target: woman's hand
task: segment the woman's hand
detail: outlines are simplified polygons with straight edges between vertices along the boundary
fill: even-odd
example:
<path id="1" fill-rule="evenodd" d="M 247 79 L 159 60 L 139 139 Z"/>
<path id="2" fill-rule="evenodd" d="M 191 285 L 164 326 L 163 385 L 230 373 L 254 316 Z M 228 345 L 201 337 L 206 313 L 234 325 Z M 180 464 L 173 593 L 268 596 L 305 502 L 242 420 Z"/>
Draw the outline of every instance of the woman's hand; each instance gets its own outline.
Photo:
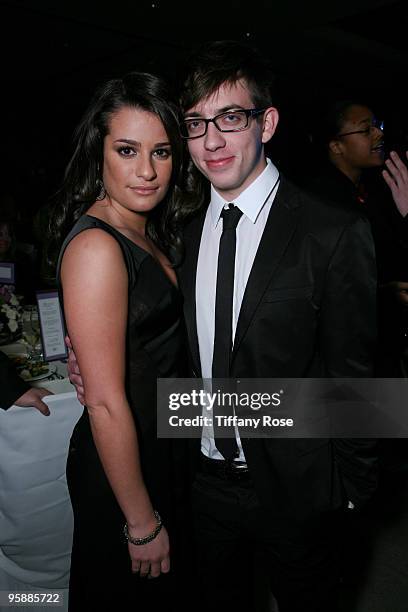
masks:
<path id="1" fill-rule="evenodd" d="M 170 550 L 168 534 L 164 526 L 163 526 L 156 538 L 147 544 L 141 545 L 135 545 L 129 542 L 128 547 L 132 565 L 132 572 L 137 573 L 142 577 L 156 578 L 162 573 L 168 573 L 170 569 Z M 140 534 L 134 532 L 129 527 L 129 534 L 134 537 L 141 537 Z"/>

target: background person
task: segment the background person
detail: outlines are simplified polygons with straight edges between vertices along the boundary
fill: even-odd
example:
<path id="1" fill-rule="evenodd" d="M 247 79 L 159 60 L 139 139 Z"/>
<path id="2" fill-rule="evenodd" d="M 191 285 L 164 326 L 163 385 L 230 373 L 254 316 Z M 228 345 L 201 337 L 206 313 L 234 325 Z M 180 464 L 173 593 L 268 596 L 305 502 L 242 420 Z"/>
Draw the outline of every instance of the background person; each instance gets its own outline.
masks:
<path id="1" fill-rule="evenodd" d="M 357 100 L 342 100 L 319 111 L 313 139 L 317 147 L 315 174 L 306 186 L 330 206 L 353 210 L 369 220 L 375 244 L 378 279 L 378 325 L 379 333 L 376 354 L 376 376 L 393 377 L 407 376 L 408 368 L 408 312 L 405 302 L 408 274 L 408 168 L 394 150 L 384 161 L 387 135 L 370 106 Z M 395 561 L 404 549 L 406 528 L 408 456 L 406 439 L 393 439 L 378 440 L 379 472 L 379 487 L 372 501 L 361 515 L 348 516 L 341 532 L 343 565 L 345 609 L 371 609 L 376 598 L 375 606 L 382 609 L 392 608 L 395 595 L 386 589 L 379 595 L 375 585 L 379 582 L 392 583 L 402 600 L 407 596 L 399 578 L 400 571 Z"/>
<path id="2" fill-rule="evenodd" d="M 37 288 L 38 277 L 33 257 L 24 252 L 20 247 L 16 239 L 13 222 L 9 217 L 0 215 L 0 262 L 14 263 L 15 285 L 15 290 L 17 294 L 23 296 L 25 303 L 30 304 L 35 303 L 35 291 Z"/>
<path id="3" fill-rule="evenodd" d="M 5 354 L 0 351 L 0 407 L 5 410 L 14 405 L 22 407 L 34 407 L 38 410 L 45 416 L 49 416 L 50 412 L 48 406 L 42 401 L 42 397 L 53 394 L 46 389 L 40 388 L 33 388 L 19 376 L 11 360 Z"/>
<path id="4" fill-rule="evenodd" d="M 408 169 L 394 150 L 384 164 L 386 137 L 384 138 L 383 123 L 375 117 L 373 110 L 365 103 L 355 100 L 340 100 L 320 110 L 313 132 L 313 140 L 316 146 L 316 165 L 314 173 L 303 186 L 329 204 L 333 203 L 354 210 L 369 219 L 375 244 L 379 287 L 378 302 L 379 339 L 377 355 L 376 371 L 379 376 L 401 376 L 401 357 L 407 345 L 408 324 L 406 310 L 403 306 L 408 275 L 408 228 L 406 215 L 408 210 Z"/>
<path id="5" fill-rule="evenodd" d="M 394 278 L 391 271 L 381 285 L 381 289 L 384 296 L 383 299 L 389 306 L 390 311 L 397 312 L 396 320 L 400 322 L 397 345 L 397 354 L 398 364 L 395 369 L 401 376 L 408 377 L 408 168 L 396 151 L 390 151 L 390 155 L 385 161 L 385 167 L 382 172 L 382 176 L 390 189 L 398 214 L 394 213 L 394 236 L 393 245 L 398 251 L 397 256 L 400 262 L 400 272 L 396 270 Z M 408 159 L 407 151 L 404 158 Z"/>

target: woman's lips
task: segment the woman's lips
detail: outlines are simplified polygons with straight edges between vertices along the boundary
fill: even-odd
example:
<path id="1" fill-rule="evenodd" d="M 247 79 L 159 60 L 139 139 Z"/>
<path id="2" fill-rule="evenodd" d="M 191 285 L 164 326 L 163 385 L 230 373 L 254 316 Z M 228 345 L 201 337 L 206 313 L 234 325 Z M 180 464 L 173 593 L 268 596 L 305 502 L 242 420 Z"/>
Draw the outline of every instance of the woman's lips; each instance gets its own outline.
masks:
<path id="1" fill-rule="evenodd" d="M 150 195 L 158 191 L 158 187 L 151 187 L 133 186 L 135 187 L 130 187 L 130 189 L 140 195 Z"/>

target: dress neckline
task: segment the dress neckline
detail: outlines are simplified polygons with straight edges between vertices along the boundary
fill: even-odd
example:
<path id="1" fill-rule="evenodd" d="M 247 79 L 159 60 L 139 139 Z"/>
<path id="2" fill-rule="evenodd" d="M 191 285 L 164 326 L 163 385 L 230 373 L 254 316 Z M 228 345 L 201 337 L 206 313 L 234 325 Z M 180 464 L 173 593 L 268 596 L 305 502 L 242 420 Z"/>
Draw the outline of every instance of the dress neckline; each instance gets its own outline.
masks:
<path id="1" fill-rule="evenodd" d="M 166 279 L 174 289 L 178 290 L 178 286 L 171 281 L 169 277 L 164 270 L 162 265 L 158 261 L 151 253 L 136 243 L 114 227 L 110 224 L 103 220 L 87 213 L 83 216 L 85 216 L 91 219 L 99 222 L 108 227 L 125 239 L 129 243 L 140 251 L 144 253 L 146 257 L 150 257 L 153 261 L 159 268 Z"/>

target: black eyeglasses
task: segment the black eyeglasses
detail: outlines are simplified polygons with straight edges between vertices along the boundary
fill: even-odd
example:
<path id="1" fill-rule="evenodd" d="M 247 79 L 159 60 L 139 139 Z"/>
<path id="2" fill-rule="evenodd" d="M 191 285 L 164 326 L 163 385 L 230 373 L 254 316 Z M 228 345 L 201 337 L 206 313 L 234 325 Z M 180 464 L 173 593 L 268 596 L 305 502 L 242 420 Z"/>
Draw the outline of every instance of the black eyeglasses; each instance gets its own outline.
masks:
<path id="1" fill-rule="evenodd" d="M 384 128 L 384 122 L 380 120 L 374 119 L 371 123 L 371 125 L 364 129 L 347 132 L 338 134 L 337 137 L 338 138 L 355 134 L 364 134 L 367 136 L 371 133 L 373 129 L 377 129 L 383 132 Z"/>
<path id="2" fill-rule="evenodd" d="M 186 139 L 193 139 L 203 137 L 207 132 L 209 123 L 214 123 L 215 127 L 221 132 L 237 132 L 245 130 L 248 127 L 249 119 L 266 111 L 266 107 L 262 109 L 244 109 L 234 110 L 222 113 L 212 118 L 193 117 L 184 119 L 180 125 L 181 136 Z"/>

